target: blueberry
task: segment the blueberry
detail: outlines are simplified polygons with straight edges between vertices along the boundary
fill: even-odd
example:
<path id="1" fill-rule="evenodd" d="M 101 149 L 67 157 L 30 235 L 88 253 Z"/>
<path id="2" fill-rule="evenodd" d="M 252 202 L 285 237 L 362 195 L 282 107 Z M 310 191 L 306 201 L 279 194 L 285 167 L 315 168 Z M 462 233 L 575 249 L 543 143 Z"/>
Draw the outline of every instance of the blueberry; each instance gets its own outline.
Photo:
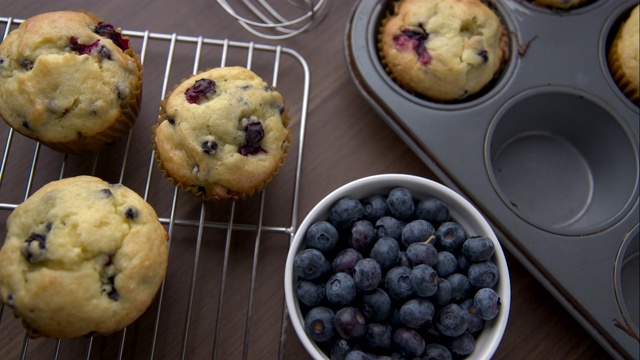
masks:
<path id="1" fill-rule="evenodd" d="M 434 245 L 430 243 L 424 242 L 416 242 L 411 244 L 407 248 L 406 253 L 408 258 L 412 265 L 425 264 L 433 267 L 437 263 L 438 259 L 438 253 Z"/>
<path id="2" fill-rule="evenodd" d="M 138 213 L 137 209 L 134 207 L 128 207 L 125 211 L 125 217 L 130 220 L 135 220 L 137 219 L 139 214 Z"/>
<path id="3" fill-rule="evenodd" d="M 332 345 L 330 351 L 329 350 L 330 359 L 335 360 L 342 360 L 346 359 L 346 357 L 353 349 L 347 340 L 343 339 L 337 339 Z"/>
<path id="4" fill-rule="evenodd" d="M 488 61 L 488 51 L 483 49 L 477 52 L 477 55 L 482 59 L 483 63 L 487 63 Z"/>
<path id="5" fill-rule="evenodd" d="M 400 246 L 396 240 L 390 237 L 382 237 L 377 240 L 370 252 L 369 256 L 373 259 L 377 261 L 380 266 L 382 271 L 385 272 L 389 269 L 399 264 Z"/>
<path id="6" fill-rule="evenodd" d="M 371 258 L 364 258 L 357 263 L 354 269 L 353 277 L 356 287 L 360 290 L 365 291 L 369 291 L 377 288 L 381 280 L 382 274 L 381 268 L 377 261 Z"/>
<path id="7" fill-rule="evenodd" d="M 476 263 L 471 264 L 468 271 L 468 277 L 471 284 L 472 285 L 478 288 L 488 287 L 489 288 L 493 288 L 497 283 L 499 279 L 499 275 L 497 266 L 493 262 L 489 261 L 484 262 Z"/>
<path id="8" fill-rule="evenodd" d="M 312 224 L 307 230 L 305 234 L 305 240 L 308 247 L 317 249 L 326 255 L 333 251 L 339 239 L 339 235 L 335 227 L 327 221 L 319 221 Z"/>
<path id="9" fill-rule="evenodd" d="M 195 81 L 194 84 L 185 91 L 185 97 L 187 101 L 191 104 L 199 104 L 205 99 L 209 97 L 212 93 L 215 94 L 217 90 L 215 81 L 206 78 L 202 78 Z"/>
<path id="10" fill-rule="evenodd" d="M 385 320 L 390 316 L 392 307 L 392 301 L 388 294 L 380 288 L 378 288 L 372 291 L 362 294 L 360 304 L 362 312 L 368 322 L 379 322 Z"/>
<path id="11" fill-rule="evenodd" d="M 89 44 L 81 44 L 79 43 L 77 38 L 72 36 L 71 38 L 70 36 L 70 49 L 80 55 L 85 55 L 90 54 L 93 50 L 99 46 L 99 39 Z"/>
<path id="12" fill-rule="evenodd" d="M 484 328 L 485 321 L 478 315 L 476 310 L 473 298 L 469 298 L 460 303 L 460 306 L 464 309 L 469 313 L 469 320 L 468 331 L 473 334 L 476 334 Z"/>
<path id="13" fill-rule="evenodd" d="M 347 355 L 344 360 L 375 360 L 375 357 L 373 357 L 366 353 L 360 350 L 354 350 L 347 354 Z"/>
<path id="14" fill-rule="evenodd" d="M 449 220 L 450 218 L 449 210 L 446 204 L 444 204 L 440 199 L 429 197 L 422 200 L 417 203 L 415 212 L 417 218 L 422 219 L 428 221 L 435 226 L 439 226 L 440 224 Z"/>
<path id="15" fill-rule="evenodd" d="M 361 201 L 364 207 L 364 218 L 374 223 L 380 218 L 388 214 L 389 209 L 385 197 L 381 195 L 373 195 Z"/>
<path id="16" fill-rule="evenodd" d="M 115 287 L 115 276 L 111 276 L 106 279 L 106 280 L 102 282 L 102 286 L 101 288 L 103 293 L 105 293 L 110 299 L 114 301 L 118 301 L 119 299 L 119 295 Z"/>
<path id="17" fill-rule="evenodd" d="M 409 48 L 414 51 L 418 58 L 420 63 L 425 66 L 431 62 L 432 58 L 426 46 L 426 43 L 428 39 L 428 32 L 421 26 L 417 29 L 410 29 L 408 28 L 402 29 L 400 33 L 393 36 L 393 40 L 396 47 L 401 50 Z"/>
<path id="18" fill-rule="evenodd" d="M 438 287 L 436 293 L 429 298 L 436 307 L 442 307 L 448 304 L 451 300 L 452 289 L 451 286 L 447 280 L 443 278 L 438 278 Z"/>
<path id="19" fill-rule="evenodd" d="M 105 37 L 113 41 L 114 44 L 123 50 L 129 49 L 129 40 L 123 38 L 119 32 L 110 24 L 106 24 L 100 21 L 94 30 L 94 32 L 100 36 Z"/>
<path id="20" fill-rule="evenodd" d="M 450 252 L 446 251 L 438 251 L 438 260 L 434 268 L 438 273 L 439 277 L 446 277 L 455 272 L 458 266 L 456 256 Z"/>
<path id="21" fill-rule="evenodd" d="M 356 307 L 347 306 L 336 311 L 335 316 L 335 326 L 336 330 L 343 339 L 348 340 L 354 340 L 360 338 L 365 334 L 366 326 L 366 322 L 360 311 Z"/>
<path id="22" fill-rule="evenodd" d="M 459 273 L 453 273 L 446 278 L 451 286 L 452 291 L 451 296 L 452 301 L 459 302 L 464 300 L 470 295 L 471 291 L 471 285 L 468 278 L 464 275 Z"/>
<path id="23" fill-rule="evenodd" d="M 419 219 L 414 221 L 410 222 L 403 227 L 401 234 L 401 243 L 406 249 L 410 244 L 418 242 L 424 242 L 431 238 L 431 237 L 435 235 L 435 230 L 433 226 L 428 222 L 424 220 Z"/>
<path id="24" fill-rule="evenodd" d="M 305 331 L 312 340 L 319 342 L 323 342 L 331 339 L 334 335 L 334 325 L 335 313 L 330 309 L 326 307 L 315 307 L 309 311 L 305 317 L 304 326 Z"/>
<path id="25" fill-rule="evenodd" d="M 113 196 L 112 192 L 108 189 L 101 189 L 100 192 L 104 197 L 109 198 L 113 197 Z"/>
<path id="26" fill-rule="evenodd" d="M 332 269 L 334 273 L 343 272 L 350 274 L 353 274 L 356 263 L 362 259 L 363 257 L 360 252 L 352 248 L 346 248 L 338 253 L 335 257 L 332 263 Z"/>
<path id="27" fill-rule="evenodd" d="M 423 337 L 416 331 L 412 329 L 402 327 L 395 330 L 393 334 L 393 341 L 396 346 L 403 355 L 410 357 L 416 357 L 421 355 L 424 351 L 426 345 Z"/>
<path id="28" fill-rule="evenodd" d="M 431 266 L 424 264 L 419 264 L 414 267 L 411 271 L 410 276 L 410 281 L 413 292 L 417 295 L 421 297 L 427 297 L 431 296 L 435 294 L 438 288 L 438 280 L 439 278 L 437 273 Z"/>
<path id="29" fill-rule="evenodd" d="M 463 274 L 467 274 L 470 264 L 466 257 L 461 253 L 460 252 L 457 256 L 458 265 L 458 269 L 457 271 Z"/>
<path id="30" fill-rule="evenodd" d="M 98 50 L 98 56 L 103 59 L 106 60 L 112 60 L 112 55 L 111 51 L 106 47 L 107 46 L 101 45 Z"/>
<path id="31" fill-rule="evenodd" d="M 407 219 L 413 215 L 415 207 L 413 198 L 412 194 L 409 190 L 405 188 L 399 187 L 400 188 L 395 188 L 390 191 L 387 197 L 387 203 L 390 213 L 395 217 L 401 220 Z"/>
<path id="32" fill-rule="evenodd" d="M 373 224 L 366 220 L 357 220 L 353 225 L 351 229 L 351 243 L 352 247 L 359 251 L 364 255 L 368 254 L 373 246 L 377 240 L 376 232 Z"/>
<path id="33" fill-rule="evenodd" d="M 430 324 L 433 318 L 435 311 L 433 304 L 428 300 L 420 298 L 414 298 L 404 303 L 399 310 L 400 321 L 405 325 L 411 328 L 418 329 Z"/>
<path id="34" fill-rule="evenodd" d="M 413 289 L 411 285 L 411 268 L 400 266 L 396 266 L 389 270 L 386 275 L 384 284 L 387 291 L 391 298 L 398 300 L 403 300 L 409 298 L 413 293 Z"/>
<path id="35" fill-rule="evenodd" d="M 452 360 L 452 356 L 449 350 L 443 345 L 436 343 L 429 343 L 425 348 L 424 355 L 421 357 L 425 360 Z"/>
<path id="36" fill-rule="evenodd" d="M 296 287 L 296 294 L 299 301 L 306 305 L 310 307 L 315 307 L 321 304 L 325 297 L 325 288 L 324 284 L 316 284 L 312 282 L 304 280 L 298 280 Z"/>
<path id="37" fill-rule="evenodd" d="M 352 276 L 346 273 L 334 273 L 328 280 L 325 286 L 326 296 L 330 303 L 341 306 L 350 304 L 355 298 L 357 293 L 355 282 Z"/>
<path id="38" fill-rule="evenodd" d="M 461 358 L 471 354 L 475 348 L 475 340 L 472 334 L 465 332 L 459 336 L 455 337 L 450 341 L 449 345 L 449 349 L 452 355 L 457 358 Z"/>
<path id="39" fill-rule="evenodd" d="M 457 223 L 448 221 L 441 224 L 438 228 L 436 232 L 436 237 L 437 243 L 441 249 L 454 253 L 458 253 L 466 238 L 466 234 L 463 228 Z"/>
<path id="40" fill-rule="evenodd" d="M 34 63 L 28 59 L 24 58 L 22 59 L 20 59 L 19 63 L 21 67 L 27 71 L 29 71 L 33 69 L 34 65 Z"/>
<path id="41" fill-rule="evenodd" d="M 499 296 L 493 289 L 489 288 L 482 288 L 475 293 L 474 300 L 474 305 L 476 312 L 478 316 L 485 320 L 491 320 L 495 318 L 498 314 L 500 310 L 501 305 Z"/>
<path id="42" fill-rule="evenodd" d="M 387 353 L 391 348 L 392 342 L 391 340 L 392 330 L 391 326 L 387 324 L 375 323 L 371 323 L 367 325 L 365 333 L 365 343 L 367 348 L 373 351 L 380 353 Z"/>
<path id="43" fill-rule="evenodd" d="M 202 142 L 201 147 L 202 152 L 209 155 L 214 153 L 218 148 L 218 144 L 216 141 L 210 140 L 206 140 Z"/>
<path id="44" fill-rule="evenodd" d="M 468 312 L 458 305 L 459 304 L 451 303 L 442 308 L 436 313 L 435 320 L 435 324 L 438 331 L 442 334 L 449 337 L 454 337 L 462 335 L 468 329 L 469 317 Z"/>
<path id="45" fill-rule="evenodd" d="M 491 258 L 494 253 L 494 244 L 492 240 L 485 236 L 476 236 L 470 238 L 466 240 L 462 246 L 462 252 L 469 262 L 478 262 L 487 261 Z"/>
<path id="46" fill-rule="evenodd" d="M 357 221 L 363 219 L 364 215 L 364 207 L 360 201 L 352 197 L 345 197 L 338 200 L 331 208 L 329 217 L 329 221 L 340 231 L 350 230 L 353 224 Z"/>
<path id="47" fill-rule="evenodd" d="M 375 222 L 375 227 L 377 234 L 379 238 L 387 236 L 387 237 L 391 237 L 397 240 L 401 239 L 402 230 L 405 224 L 405 223 L 391 216 L 383 216 Z"/>
<path id="48" fill-rule="evenodd" d="M 260 146 L 261 142 L 264 137 L 264 130 L 262 124 L 259 122 L 254 122 L 246 125 L 244 129 L 245 135 L 245 143 L 238 148 L 238 153 L 244 156 L 255 155 L 261 152 L 267 152 Z"/>
<path id="49" fill-rule="evenodd" d="M 27 261 L 31 263 L 35 263 L 43 261 L 46 259 L 47 246 L 46 239 L 46 234 L 32 233 L 29 236 L 22 245 L 20 250 L 22 255 Z"/>
<path id="50" fill-rule="evenodd" d="M 398 266 L 412 267 L 413 265 L 410 260 L 406 251 L 400 251 L 399 256 Z"/>
<path id="51" fill-rule="evenodd" d="M 305 249 L 294 256 L 294 269 L 297 275 L 302 279 L 311 280 L 318 278 L 324 274 L 329 270 L 330 266 L 328 261 L 321 252 L 315 249 Z"/>

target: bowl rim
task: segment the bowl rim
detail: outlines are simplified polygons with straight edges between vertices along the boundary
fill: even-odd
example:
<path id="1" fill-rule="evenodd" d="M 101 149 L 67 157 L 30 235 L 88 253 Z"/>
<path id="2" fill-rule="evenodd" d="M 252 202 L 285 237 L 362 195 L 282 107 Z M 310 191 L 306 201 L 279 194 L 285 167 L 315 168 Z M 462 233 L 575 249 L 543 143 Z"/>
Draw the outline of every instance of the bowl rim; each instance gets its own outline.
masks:
<path id="1" fill-rule="evenodd" d="M 468 232 L 466 236 L 481 234 L 491 239 L 495 244 L 494 261 L 499 268 L 500 278 L 495 290 L 500 294 L 501 308 L 498 317 L 489 323 L 490 333 L 484 330 L 479 336 L 487 346 L 480 349 L 476 348 L 472 354 L 474 359 L 490 359 L 498 348 L 507 326 L 511 302 L 511 292 L 509 271 L 503 248 L 489 223 L 476 207 L 455 191 L 433 180 L 413 175 L 401 174 L 377 174 L 354 180 L 339 187 L 331 192 L 318 202 L 309 212 L 296 230 L 292 240 L 286 260 L 284 277 L 285 297 L 286 305 L 290 320 L 300 341 L 310 355 L 316 360 L 329 360 L 322 351 L 306 334 L 304 330 L 303 319 L 298 301 L 295 296 L 295 285 L 296 281 L 293 268 L 295 254 L 304 247 L 304 236 L 309 226 L 316 221 L 328 218 L 328 213 L 332 204 L 339 199 L 347 195 L 360 199 L 377 193 L 383 194 L 395 187 L 406 187 L 418 198 L 430 195 L 438 198 L 444 202 L 449 208 L 453 218 L 468 231 L 470 226 L 474 227 L 475 231 Z"/>

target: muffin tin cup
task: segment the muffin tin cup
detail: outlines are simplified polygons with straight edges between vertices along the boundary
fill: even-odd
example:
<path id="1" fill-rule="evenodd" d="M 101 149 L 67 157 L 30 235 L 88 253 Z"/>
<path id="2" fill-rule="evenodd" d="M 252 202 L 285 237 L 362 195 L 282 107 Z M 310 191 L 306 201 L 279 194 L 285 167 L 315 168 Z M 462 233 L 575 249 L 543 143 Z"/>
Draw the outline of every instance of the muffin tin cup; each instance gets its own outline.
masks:
<path id="1" fill-rule="evenodd" d="M 378 55 L 377 33 L 382 19 L 392 7 L 389 1 L 362 1 L 355 6 L 345 33 L 345 50 L 350 73 L 361 94 L 388 124 L 445 184 L 463 194 L 484 212 L 505 245 L 613 357 L 638 359 L 637 315 L 634 321 L 631 309 L 638 309 L 638 277 L 629 279 L 628 269 L 637 259 L 637 229 L 633 255 L 620 254 L 632 230 L 638 226 L 638 142 L 638 107 L 625 96 L 612 79 L 607 62 L 607 50 L 620 24 L 638 0 L 616 1 L 596 0 L 576 9 L 565 11 L 541 8 L 525 2 L 491 0 L 490 4 L 502 19 L 510 35 L 510 56 L 500 74 L 486 90 L 469 100 L 447 104 L 435 102 L 406 92 L 385 72 Z"/>

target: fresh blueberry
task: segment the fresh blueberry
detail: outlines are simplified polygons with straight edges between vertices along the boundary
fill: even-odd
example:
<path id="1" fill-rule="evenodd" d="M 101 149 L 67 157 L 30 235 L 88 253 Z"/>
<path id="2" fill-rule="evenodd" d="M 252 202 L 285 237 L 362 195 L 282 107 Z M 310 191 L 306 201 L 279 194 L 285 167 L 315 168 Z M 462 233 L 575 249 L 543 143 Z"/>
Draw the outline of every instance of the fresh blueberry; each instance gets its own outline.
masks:
<path id="1" fill-rule="evenodd" d="M 340 231 L 345 231 L 350 230 L 353 224 L 357 221 L 363 219 L 364 215 L 364 207 L 360 201 L 352 197 L 345 197 L 338 200 L 330 209 L 329 221 Z"/>
<path id="2" fill-rule="evenodd" d="M 348 353 L 354 350 L 348 341 L 344 339 L 337 339 L 332 345 L 330 351 L 329 350 L 330 359 L 335 360 L 345 360 Z"/>
<path id="3" fill-rule="evenodd" d="M 365 343 L 367 348 L 378 353 L 387 353 L 391 348 L 392 344 L 391 337 L 392 333 L 392 329 L 390 325 L 386 324 L 378 323 L 368 323 L 365 333 Z"/>
<path id="4" fill-rule="evenodd" d="M 449 221 L 441 224 L 438 228 L 436 232 L 436 237 L 437 243 L 441 249 L 454 253 L 458 253 L 466 238 L 466 234 L 463 228 L 458 224 L 454 222 Z"/>
<path id="5" fill-rule="evenodd" d="M 421 297 L 428 297 L 433 295 L 437 292 L 438 286 L 438 280 L 439 278 L 437 273 L 431 266 L 424 264 L 419 264 L 411 269 L 410 277 L 410 281 L 413 292 L 417 295 Z"/>
<path id="6" fill-rule="evenodd" d="M 391 237 L 399 241 L 401 238 L 402 230 L 405 224 L 405 223 L 391 216 L 382 216 L 375 224 L 376 231 L 379 238 L 387 236 L 387 237 Z"/>
<path id="7" fill-rule="evenodd" d="M 435 324 L 438 331 L 442 334 L 449 337 L 454 337 L 462 335 L 468 329 L 469 317 L 468 312 L 457 304 L 453 303 L 449 303 L 449 304 L 440 309 L 436 314 L 435 319 Z"/>
<path id="8" fill-rule="evenodd" d="M 489 288 L 482 288 L 475 293 L 474 300 L 474 305 L 476 312 L 476 314 L 485 320 L 491 320 L 495 318 L 498 314 L 501 306 L 500 299 L 499 295 L 493 289 Z"/>
<path id="9" fill-rule="evenodd" d="M 463 274 L 467 274 L 470 264 L 469 262 L 464 255 L 460 252 L 457 256 L 458 265 L 458 269 L 457 271 Z"/>
<path id="10" fill-rule="evenodd" d="M 433 318 L 435 311 L 433 304 L 428 300 L 420 298 L 414 298 L 404 303 L 399 310 L 400 321 L 405 325 L 411 328 L 418 329 L 430 324 Z"/>
<path id="11" fill-rule="evenodd" d="M 318 249 L 304 249 L 294 256 L 294 269 L 297 275 L 302 279 L 311 280 L 318 278 L 326 273 L 330 268 L 330 264 L 323 254 Z"/>
<path id="12" fill-rule="evenodd" d="M 444 278 L 438 278 L 438 287 L 436 293 L 429 298 L 435 306 L 439 308 L 444 306 L 448 304 L 451 300 L 452 288 L 448 281 Z"/>
<path id="13" fill-rule="evenodd" d="M 341 306 L 348 305 L 355 299 L 357 291 L 355 282 L 352 276 L 346 273 L 335 273 L 327 280 L 325 288 L 326 296 L 330 303 Z"/>
<path id="14" fill-rule="evenodd" d="M 27 261 L 31 263 L 35 263 L 43 261 L 46 259 L 47 247 L 46 238 L 47 238 L 45 234 L 35 233 L 31 233 L 29 237 L 23 243 L 20 250 L 22 255 Z"/>
<path id="15" fill-rule="evenodd" d="M 469 355 L 474 352 L 475 346 L 475 339 L 472 334 L 468 332 L 464 332 L 464 333 L 452 339 L 449 344 L 449 349 L 452 355 L 456 358 L 462 358 Z"/>
<path id="16" fill-rule="evenodd" d="M 365 291 L 369 291 L 377 288 L 380 282 L 382 277 L 382 273 L 381 268 L 377 261 L 371 258 L 364 258 L 357 263 L 354 269 L 353 277 L 356 287 L 360 290 Z"/>
<path id="17" fill-rule="evenodd" d="M 324 284 L 316 284 L 312 282 L 304 280 L 298 280 L 296 287 L 296 294 L 299 301 L 306 305 L 310 307 L 315 307 L 321 304 L 325 297 L 325 288 Z"/>
<path id="18" fill-rule="evenodd" d="M 384 284 L 387 291 L 391 298 L 398 300 L 404 300 L 413 295 L 413 289 L 411 285 L 411 268 L 400 266 L 396 266 L 389 270 L 386 275 Z"/>
<path id="19" fill-rule="evenodd" d="M 206 78 L 202 78 L 195 81 L 194 84 L 185 91 L 185 96 L 187 101 L 191 104 L 200 104 L 205 99 L 209 97 L 211 93 L 215 94 L 216 90 L 216 85 L 215 81 Z"/>
<path id="20" fill-rule="evenodd" d="M 367 321 L 372 322 L 378 322 L 386 320 L 390 316 L 392 307 L 392 301 L 388 294 L 380 288 L 378 288 L 370 292 L 363 293 L 361 297 L 361 310 Z"/>
<path id="21" fill-rule="evenodd" d="M 428 221 L 435 226 L 439 226 L 443 222 L 449 221 L 450 215 L 448 207 L 440 200 L 436 198 L 432 197 L 427 197 L 417 203 L 415 212 L 417 218 L 422 219 Z"/>
<path id="22" fill-rule="evenodd" d="M 448 348 L 443 345 L 436 343 L 429 343 L 425 348 L 424 355 L 423 353 L 422 359 L 427 360 L 452 360 L 452 356 Z"/>
<path id="23" fill-rule="evenodd" d="M 305 331 L 312 340 L 319 342 L 324 342 L 330 340 L 334 335 L 334 323 L 335 315 L 334 311 L 326 307 L 315 307 L 309 311 L 305 317 L 304 326 Z"/>
<path id="24" fill-rule="evenodd" d="M 464 275 L 459 273 L 453 273 L 446 278 L 450 285 L 452 290 L 451 297 L 452 301 L 457 302 L 463 301 L 465 299 L 470 295 L 471 291 L 471 285 L 468 278 Z"/>
<path id="25" fill-rule="evenodd" d="M 377 360 L 373 357 L 367 353 L 364 352 L 360 350 L 354 350 L 350 352 L 349 352 L 345 358 L 345 360 Z"/>
<path id="26" fill-rule="evenodd" d="M 363 255 L 367 255 L 377 240 L 377 237 L 375 229 L 372 223 L 366 220 L 357 220 L 353 225 L 351 229 L 351 243 L 352 247 L 362 253 Z"/>
<path id="27" fill-rule="evenodd" d="M 357 339 L 361 337 L 365 334 L 366 326 L 366 322 L 364 317 L 358 309 L 354 307 L 348 306 L 340 309 L 335 313 L 335 320 L 334 322 L 336 330 L 342 338 L 349 341 Z"/>
<path id="28" fill-rule="evenodd" d="M 499 274 L 497 266 L 493 262 L 489 261 L 474 263 L 470 265 L 468 272 L 468 277 L 471 284 L 472 285 L 478 288 L 485 288 L 483 287 L 493 288 L 497 283 L 499 279 Z"/>
<path id="29" fill-rule="evenodd" d="M 424 351 L 426 345 L 424 339 L 418 332 L 414 330 L 409 328 L 402 327 L 395 330 L 393 334 L 393 341 L 395 345 L 401 353 L 410 358 L 420 356 Z"/>
<path id="30" fill-rule="evenodd" d="M 418 219 L 410 222 L 403 227 L 401 234 L 401 243 L 406 249 L 410 244 L 418 242 L 424 242 L 431 238 L 431 237 L 435 235 L 435 229 L 430 223 L 425 220 Z"/>
<path id="31" fill-rule="evenodd" d="M 446 277 L 455 272 L 458 266 L 456 257 L 453 253 L 446 251 L 438 251 L 438 260 L 434 268 L 438 273 L 439 277 Z"/>
<path id="32" fill-rule="evenodd" d="M 245 136 L 245 143 L 238 148 L 238 153 L 244 156 L 255 155 L 261 152 L 267 152 L 260 146 L 261 142 L 264 137 L 264 130 L 262 124 L 259 122 L 248 123 L 244 128 Z"/>
<path id="33" fill-rule="evenodd" d="M 385 272 L 389 269 L 399 264 L 400 248 L 398 242 L 394 239 L 390 237 L 382 237 L 377 240 L 370 252 L 370 257 L 378 262 L 380 266 L 382 271 Z"/>
<path id="34" fill-rule="evenodd" d="M 352 248 L 346 248 L 338 253 L 333 260 L 332 265 L 332 269 L 334 273 L 343 272 L 350 274 L 353 274 L 356 263 L 364 258 L 363 257 L 360 252 Z"/>
<path id="35" fill-rule="evenodd" d="M 396 218 L 401 220 L 405 220 L 412 216 L 414 213 L 415 208 L 414 201 L 412 194 L 409 190 L 405 188 L 399 187 L 400 188 L 395 188 L 390 191 L 387 197 L 387 203 L 390 213 Z"/>
<path id="36" fill-rule="evenodd" d="M 389 209 L 385 197 L 381 195 L 373 195 L 361 201 L 364 207 L 364 218 L 374 223 L 380 218 L 388 214 Z"/>
<path id="37" fill-rule="evenodd" d="M 425 264 L 433 267 L 437 263 L 438 259 L 438 253 L 435 247 L 432 243 L 426 242 L 416 242 L 411 244 L 407 248 L 406 253 L 409 260 L 412 265 Z"/>
<path id="38" fill-rule="evenodd" d="M 319 221 L 312 224 L 307 230 L 305 234 L 305 240 L 308 247 L 316 249 L 327 255 L 336 247 L 339 239 L 339 235 L 335 227 L 327 221 Z"/>
<path id="39" fill-rule="evenodd" d="M 476 334 L 484 328 L 485 320 L 480 317 L 477 313 L 474 302 L 474 298 L 468 298 L 459 305 L 469 313 L 469 320 L 468 331 L 473 334 Z"/>
<path id="40" fill-rule="evenodd" d="M 490 260 L 495 251 L 494 244 L 492 240 L 485 236 L 475 236 L 466 240 L 462 246 L 462 252 L 469 262 L 481 262 Z"/>

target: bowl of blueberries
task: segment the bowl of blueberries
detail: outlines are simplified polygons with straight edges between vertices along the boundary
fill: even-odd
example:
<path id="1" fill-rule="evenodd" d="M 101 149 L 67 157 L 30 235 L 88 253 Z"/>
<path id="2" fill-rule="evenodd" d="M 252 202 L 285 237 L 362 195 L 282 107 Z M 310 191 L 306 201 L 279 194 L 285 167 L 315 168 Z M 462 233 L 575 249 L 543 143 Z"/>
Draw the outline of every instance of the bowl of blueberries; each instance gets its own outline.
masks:
<path id="1" fill-rule="evenodd" d="M 490 359 L 498 347 L 507 325 L 511 294 L 508 266 L 500 244 L 490 225 L 476 208 L 456 192 L 432 180 L 405 174 L 382 174 L 359 179 L 342 186 L 325 197 L 310 211 L 295 233 L 286 262 L 285 273 L 285 299 L 292 325 L 303 346 L 314 359 L 351 360 L 407 359 Z"/>

